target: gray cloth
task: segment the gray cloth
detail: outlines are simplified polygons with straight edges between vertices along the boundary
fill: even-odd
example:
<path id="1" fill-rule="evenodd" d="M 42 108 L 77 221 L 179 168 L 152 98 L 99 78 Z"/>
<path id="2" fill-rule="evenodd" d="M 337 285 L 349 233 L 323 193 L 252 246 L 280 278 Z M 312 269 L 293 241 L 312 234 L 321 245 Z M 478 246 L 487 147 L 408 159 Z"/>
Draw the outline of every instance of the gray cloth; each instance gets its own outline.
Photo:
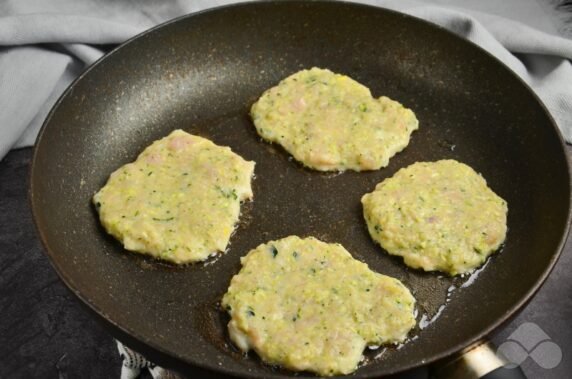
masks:
<path id="1" fill-rule="evenodd" d="M 0 160 L 12 148 L 33 145 L 39 129 L 48 112 L 59 96 L 75 77 L 96 60 L 112 45 L 118 44 L 154 25 L 175 17 L 214 6 L 236 2 L 225 0 L 165 0 L 161 1 L 145 0 L 4 0 L 0 5 Z M 572 68 L 569 61 L 572 57 L 572 41 L 568 39 L 534 29 L 522 23 L 478 10 L 446 7 L 435 3 L 443 4 L 445 0 L 407 1 L 378 0 L 361 2 L 398 10 L 436 23 L 480 45 L 506 64 L 530 85 L 542 100 L 556 121 L 566 140 L 572 143 Z M 517 7 L 526 0 L 511 0 Z M 499 2 L 506 13 L 507 1 Z M 468 2 L 459 1 L 460 6 Z"/>

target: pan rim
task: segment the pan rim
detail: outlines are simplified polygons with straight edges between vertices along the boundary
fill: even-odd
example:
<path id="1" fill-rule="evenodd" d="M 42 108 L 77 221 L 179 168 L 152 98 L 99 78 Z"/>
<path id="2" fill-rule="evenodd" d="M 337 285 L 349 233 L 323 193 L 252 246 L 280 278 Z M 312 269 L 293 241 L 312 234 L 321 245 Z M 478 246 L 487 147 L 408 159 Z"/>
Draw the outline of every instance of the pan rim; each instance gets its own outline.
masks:
<path id="1" fill-rule="evenodd" d="M 282 374 L 243 373 L 230 370 L 223 366 L 209 365 L 182 357 L 177 353 L 169 352 L 155 343 L 141 336 L 127 326 L 120 325 L 79 291 L 72 278 L 67 276 L 58 265 L 54 256 L 58 254 L 49 247 L 49 242 L 39 222 L 39 211 L 37 205 L 37 186 L 35 178 L 37 174 L 37 164 L 39 151 L 42 147 L 42 138 L 50 122 L 62 103 L 74 89 L 79 82 L 104 61 L 119 53 L 123 47 L 137 40 L 169 25 L 206 14 L 216 13 L 236 8 L 275 5 L 282 3 L 309 6 L 316 4 L 326 4 L 333 7 L 348 7 L 365 8 L 372 12 L 384 12 L 438 29 L 461 43 L 468 43 L 504 68 L 506 75 L 510 75 L 522 85 L 541 107 L 559 141 L 560 154 L 564 156 L 569 194 L 572 187 L 570 170 L 571 164 L 562 134 L 556 123 L 543 102 L 527 83 L 500 60 L 480 46 L 438 25 L 423 19 L 383 7 L 347 1 L 314 0 L 310 1 L 297 0 L 277 1 L 269 0 L 265 1 L 250 1 L 223 5 L 180 16 L 157 25 L 130 38 L 100 58 L 87 68 L 69 85 L 54 104 L 43 123 L 34 146 L 28 179 L 29 179 L 28 199 L 32 212 L 35 228 L 39 236 L 45 253 L 49 259 L 50 263 L 60 278 L 81 302 L 121 332 L 144 344 L 159 355 L 172 358 L 190 365 L 203 369 L 243 378 L 282 378 Z M 518 302 L 507 310 L 504 315 L 471 337 L 453 347 L 433 355 L 429 358 L 409 365 L 403 365 L 398 369 L 383 372 L 390 375 L 427 365 L 451 355 L 477 343 L 513 317 L 531 300 L 545 282 L 560 257 L 570 231 L 572 218 L 570 198 L 567 205 L 567 218 L 556 251 L 547 263 L 547 267 L 537 279 L 535 283 Z M 365 378 L 373 378 L 379 375 L 374 373 L 362 373 L 358 376 Z M 305 378 L 306 372 L 296 377 Z"/>

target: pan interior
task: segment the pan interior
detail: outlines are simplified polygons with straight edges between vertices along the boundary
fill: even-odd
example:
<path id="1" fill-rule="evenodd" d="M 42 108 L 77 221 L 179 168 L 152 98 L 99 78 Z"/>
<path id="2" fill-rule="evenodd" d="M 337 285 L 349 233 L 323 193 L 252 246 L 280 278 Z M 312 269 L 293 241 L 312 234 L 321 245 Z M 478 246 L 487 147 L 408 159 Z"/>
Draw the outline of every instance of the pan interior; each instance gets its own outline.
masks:
<path id="1" fill-rule="evenodd" d="M 230 346 L 218 303 L 232 276 L 240 269 L 240 257 L 260 243 L 290 235 L 314 236 L 328 242 L 338 242 L 376 271 L 402 280 L 418 299 L 419 319 L 426 328 L 415 330 L 412 340 L 400 347 L 366 353 L 369 363 L 358 369 L 357 376 L 370 377 L 396 372 L 431 361 L 462 347 L 486 333 L 518 309 L 551 268 L 559 252 L 567 226 L 569 203 L 568 169 L 560 137 L 539 101 L 510 71 L 480 49 L 443 30 L 410 17 L 376 8 L 343 3 L 278 2 L 232 6 L 183 18 L 138 37 L 99 62 L 67 91 L 47 120 L 37 144 L 32 171 L 32 206 L 41 237 L 56 269 L 68 285 L 99 314 L 148 347 L 189 364 L 249 377 L 292 376 L 265 366 L 252 357 L 244 358 Z M 208 138 L 257 163 L 253 202 L 244 204 L 241 220 L 227 253 L 211 262 L 181 267 L 166 265 L 126 252 L 101 229 L 89 200 L 117 167 L 133 160 L 146 145 L 177 128 Z M 509 203 L 509 235 L 501 253 L 493 256 L 483 271 L 466 286 L 468 278 L 452 278 L 407 269 L 399 259 L 389 257 L 369 237 L 362 216 L 360 197 L 399 169 L 417 161 L 429 161 L 452 158 L 470 165 L 487 179 L 489 186 Z M 289 74 L 314 65 L 348 75 L 370 88 L 375 97 L 386 95 L 414 110 L 421 124 L 407 149 L 392 159 L 388 167 L 374 172 L 326 174 L 304 169 L 277 146 L 265 143 L 257 136 L 248 115 L 249 108 L 262 92 Z"/>

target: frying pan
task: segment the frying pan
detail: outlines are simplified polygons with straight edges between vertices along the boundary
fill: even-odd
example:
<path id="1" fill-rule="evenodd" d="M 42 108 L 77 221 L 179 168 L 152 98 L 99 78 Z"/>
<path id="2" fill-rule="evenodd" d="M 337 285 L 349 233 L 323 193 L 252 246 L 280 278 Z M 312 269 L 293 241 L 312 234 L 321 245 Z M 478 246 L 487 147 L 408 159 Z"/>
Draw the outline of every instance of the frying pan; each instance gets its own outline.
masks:
<path id="1" fill-rule="evenodd" d="M 344 245 L 356 258 L 367 263 L 373 270 L 402 280 L 417 298 L 420 325 L 403 346 L 366 352 L 366 362 L 352 378 L 370 378 L 395 373 L 438 360 L 475 343 L 515 314 L 537 291 L 559 256 L 570 222 L 570 177 L 562 139 L 547 111 L 528 87 L 502 64 L 480 48 L 435 25 L 388 10 L 347 3 L 291 1 L 232 5 L 180 18 L 139 35 L 97 62 L 67 89 L 47 118 L 36 145 L 31 172 L 31 203 L 37 229 L 50 260 L 63 281 L 117 337 L 162 364 L 185 371 L 200 368 L 234 376 L 280 378 L 294 375 L 262 364 L 253 353 L 245 357 L 232 346 L 226 332 L 227 316 L 219 310 L 219 301 L 234 274 L 240 269 L 240 257 L 260 243 L 290 235 L 311 236 Z M 228 146 L 243 157 L 257 162 L 253 202 L 243 205 L 241 220 L 227 252 L 213 261 L 178 268 L 127 252 L 101 229 L 90 200 L 112 171 L 133 159 L 147 145 L 178 127 Z M 401 168 L 418 161 L 432 161 L 449 157 L 470 165 L 486 178 L 491 188 L 509 202 L 508 237 L 501 252 L 493 256 L 476 276 L 457 278 L 411 270 L 372 242 L 363 223 L 360 197 Z M 369 172 L 320 173 L 303 168 L 278 146 L 262 142 L 248 117 L 249 107 L 263 91 L 295 71 L 315 65 L 348 75 L 369 87 L 375 96 L 386 95 L 415 110 L 421 124 L 407 148 L 392 159 L 387 168 Z"/>

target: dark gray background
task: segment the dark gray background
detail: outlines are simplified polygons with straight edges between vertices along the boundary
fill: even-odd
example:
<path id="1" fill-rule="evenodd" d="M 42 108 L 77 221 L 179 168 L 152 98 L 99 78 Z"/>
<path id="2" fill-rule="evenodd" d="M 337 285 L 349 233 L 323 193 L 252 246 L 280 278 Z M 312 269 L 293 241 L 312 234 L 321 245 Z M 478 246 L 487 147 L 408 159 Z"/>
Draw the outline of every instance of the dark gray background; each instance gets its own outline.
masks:
<path id="1" fill-rule="evenodd" d="M 0 378 L 119 378 L 121 363 L 112 337 L 93 320 L 58 278 L 48 261 L 37 238 L 27 199 L 29 167 L 32 153 L 30 148 L 10 152 L 0 163 Z M 549 370 L 543 369 L 529 358 L 521 365 L 529 378 L 569 378 L 572 370 L 572 243 L 569 239 L 559 261 L 547 281 L 536 296 L 515 319 L 493 335 L 493 341 L 499 346 L 524 322 L 536 323 L 562 349 L 563 357 L 559 365 Z M 425 370 L 419 370 L 414 377 L 424 377 Z M 568 153 L 572 156 L 572 148 L 568 147 Z"/>

